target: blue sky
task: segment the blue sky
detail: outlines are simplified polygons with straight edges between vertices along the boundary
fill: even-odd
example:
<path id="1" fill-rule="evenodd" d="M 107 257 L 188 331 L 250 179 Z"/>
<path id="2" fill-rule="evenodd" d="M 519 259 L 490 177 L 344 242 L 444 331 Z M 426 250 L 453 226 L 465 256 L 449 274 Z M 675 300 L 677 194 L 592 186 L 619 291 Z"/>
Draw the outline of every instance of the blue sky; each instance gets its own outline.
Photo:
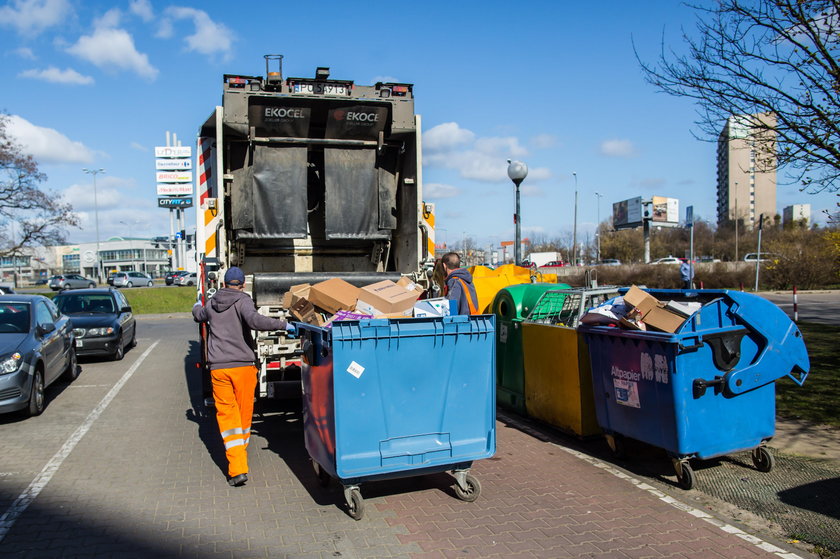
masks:
<path id="1" fill-rule="evenodd" d="M 63 196 L 79 212 L 83 228 L 69 231 L 73 242 L 95 240 L 92 178 L 81 171 L 83 167 L 107 169 L 97 178 L 100 238 L 123 234 L 150 236 L 169 234 L 169 212 L 156 207 L 154 145 L 165 145 L 165 131 L 175 132 L 185 145 L 193 145 L 197 129 L 220 101 L 222 73 L 264 74 L 263 54 L 283 53 L 285 76 L 311 76 L 316 66 L 330 66 L 333 78 L 369 83 L 384 79 L 415 83 L 416 111 L 423 116 L 426 200 L 437 203 L 438 240 L 458 245 L 465 233 L 483 244 L 513 239 L 513 187 L 506 174 L 506 158 L 526 161 L 531 172 L 522 186 L 522 233 L 571 238 L 576 172 L 578 181 L 578 238 L 584 240 L 611 211 L 613 202 L 637 196 L 659 195 L 680 198 L 681 210 L 693 204 L 696 216 L 714 220 L 715 144 L 694 139 L 694 103 L 657 92 L 644 81 L 633 52 L 632 40 L 644 59 L 655 59 L 662 38 L 678 49 L 682 28 L 693 30 L 694 12 L 672 0 L 583 2 L 531 1 L 515 4 L 492 1 L 384 3 L 364 2 L 164 2 L 156 0 L 105 2 L 70 0 L 13 0 L 0 5 L 0 72 L 4 85 L 0 108 L 11 115 L 12 130 L 50 176 L 46 186 Z M 779 185 L 778 210 L 792 203 L 811 203 L 815 220 L 822 223 L 821 209 L 834 206 L 834 194 L 806 195 L 792 186 Z M 194 224 L 194 211 L 188 211 L 188 224 Z"/>

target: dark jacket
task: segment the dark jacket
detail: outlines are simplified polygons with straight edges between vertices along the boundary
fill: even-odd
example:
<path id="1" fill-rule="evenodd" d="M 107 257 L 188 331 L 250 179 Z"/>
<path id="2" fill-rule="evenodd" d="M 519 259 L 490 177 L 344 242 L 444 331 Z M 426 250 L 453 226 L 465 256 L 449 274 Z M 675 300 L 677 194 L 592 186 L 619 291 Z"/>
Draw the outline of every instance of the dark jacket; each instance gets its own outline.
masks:
<path id="1" fill-rule="evenodd" d="M 478 308 L 478 299 L 471 275 L 465 268 L 460 268 L 452 271 L 447 277 L 446 284 L 448 289 L 446 299 L 457 301 L 458 305 L 458 314 L 467 315 L 471 314 L 470 306 L 467 297 L 467 292 L 476 308 L 476 312 L 481 312 Z M 467 289 L 466 293 L 463 289 L 464 285 Z M 463 284 L 459 280 L 463 280 Z"/>
<path id="2" fill-rule="evenodd" d="M 196 322 L 206 322 L 210 326 L 207 341 L 207 357 L 210 370 L 255 365 L 255 344 L 250 330 L 268 331 L 285 329 L 287 325 L 285 321 L 260 315 L 249 295 L 242 291 L 228 288 L 222 288 L 216 292 L 207 306 L 196 304 L 193 308 L 192 313 Z"/>

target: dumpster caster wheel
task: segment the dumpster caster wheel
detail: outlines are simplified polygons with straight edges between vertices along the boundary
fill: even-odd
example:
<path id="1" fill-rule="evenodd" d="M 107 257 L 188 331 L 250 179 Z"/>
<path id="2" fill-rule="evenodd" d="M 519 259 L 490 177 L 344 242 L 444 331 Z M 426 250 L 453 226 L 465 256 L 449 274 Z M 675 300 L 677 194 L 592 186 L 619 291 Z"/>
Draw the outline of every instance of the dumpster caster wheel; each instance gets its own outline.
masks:
<path id="1" fill-rule="evenodd" d="M 674 466 L 676 471 L 678 484 L 683 490 L 689 490 L 693 487 L 695 479 L 694 473 L 688 461 L 682 461 L 674 460 Z"/>
<path id="2" fill-rule="evenodd" d="M 458 482 L 454 487 L 456 495 L 460 500 L 467 502 L 474 502 L 480 496 L 481 490 L 481 485 L 477 478 L 476 478 L 470 474 L 465 474 L 463 480 L 464 488 Z"/>
<path id="3" fill-rule="evenodd" d="M 329 486 L 331 479 L 331 477 L 317 462 L 313 461 L 313 467 L 316 473 L 318 480 L 319 485 L 325 488 Z"/>
<path id="4" fill-rule="evenodd" d="M 626 457 L 624 436 L 616 434 L 607 434 L 605 437 L 612 457 L 616 459 L 622 459 Z"/>
<path id="5" fill-rule="evenodd" d="M 357 521 L 362 519 L 364 514 L 364 502 L 358 487 L 345 488 L 345 497 L 348 507 L 348 513 L 350 517 Z"/>
<path id="6" fill-rule="evenodd" d="M 773 469 L 775 462 L 773 455 L 768 451 L 766 447 L 761 446 L 756 448 L 752 451 L 752 457 L 753 463 L 757 470 L 764 473 L 769 472 Z"/>

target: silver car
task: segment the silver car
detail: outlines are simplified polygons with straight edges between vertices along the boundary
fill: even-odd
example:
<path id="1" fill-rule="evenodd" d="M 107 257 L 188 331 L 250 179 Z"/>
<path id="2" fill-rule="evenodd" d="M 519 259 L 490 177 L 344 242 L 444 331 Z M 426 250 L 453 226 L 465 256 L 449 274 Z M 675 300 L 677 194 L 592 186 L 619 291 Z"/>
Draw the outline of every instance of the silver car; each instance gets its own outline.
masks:
<path id="1" fill-rule="evenodd" d="M 66 289 L 83 288 L 93 288 L 97 286 L 95 281 L 76 274 L 62 274 L 60 275 L 55 275 L 50 278 L 48 285 L 53 291 L 61 291 Z"/>
<path id="2" fill-rule="evenodd" d="M 114 287 L 125 287 L 130 288 L 136 286 L 144 286 L 153 287 L 153 279 L 148 274 L 135 271 L 128 271 L 126 272 L 119 272 L 113 275 L 113 283 Z"/>

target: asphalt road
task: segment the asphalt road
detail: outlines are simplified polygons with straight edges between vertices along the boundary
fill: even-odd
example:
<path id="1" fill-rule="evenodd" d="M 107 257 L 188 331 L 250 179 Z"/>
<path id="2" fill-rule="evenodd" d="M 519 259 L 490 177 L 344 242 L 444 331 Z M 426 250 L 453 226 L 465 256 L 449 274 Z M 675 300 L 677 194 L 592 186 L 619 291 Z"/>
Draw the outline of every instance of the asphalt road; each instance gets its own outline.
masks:
<path id="1" fill-rule="evenodd" d="M 797 302 L 799 321 L 835 325 L 840 325 L 840 291 L 816 291 L 797 294 Z M 793 292 L 767 292 L 760 295 L 776 304 L 792 318 L 794 315 Z"/>

